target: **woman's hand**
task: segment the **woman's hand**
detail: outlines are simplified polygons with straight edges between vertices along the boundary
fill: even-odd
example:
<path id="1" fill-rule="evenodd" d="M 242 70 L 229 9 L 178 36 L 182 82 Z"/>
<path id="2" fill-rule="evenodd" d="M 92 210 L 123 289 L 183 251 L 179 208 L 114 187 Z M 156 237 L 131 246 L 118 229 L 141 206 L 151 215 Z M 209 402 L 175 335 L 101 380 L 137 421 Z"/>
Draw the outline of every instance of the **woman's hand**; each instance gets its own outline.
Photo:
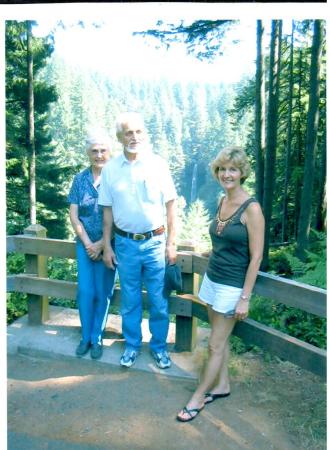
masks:
<path id="1" fill-rule="evenodd" d="M 238 320 L 243 320 L 247 318 L 248 317 L 249 307 L 249 301 L 248 301 L 241 299 L 240 299 L 236 307 L 235 314 L 235 318 Z"/>
<path id="2" fill-rule="evenodd" d="M 103 249 L 103 242 L 104 241 L 100 240 L 93 243 L 88 244 L 85 248 L 88 255 L 92 260 L 100 260 L 101 253 Z"/>

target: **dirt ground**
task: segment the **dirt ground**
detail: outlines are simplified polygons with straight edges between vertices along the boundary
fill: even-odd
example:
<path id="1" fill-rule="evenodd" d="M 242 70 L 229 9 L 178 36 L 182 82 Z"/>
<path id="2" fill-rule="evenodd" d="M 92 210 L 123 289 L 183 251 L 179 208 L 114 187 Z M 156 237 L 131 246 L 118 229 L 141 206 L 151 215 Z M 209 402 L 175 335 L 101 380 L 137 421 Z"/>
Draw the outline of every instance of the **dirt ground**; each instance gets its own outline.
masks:
<path id="1" fill-rule="evenodd" d="M 274 359 L 265 358 L 262 354 L 250 352 L 232 357 L 230 366 L 232 395 L 207 406 L 196 419 L 183 425 L 175 420 L 176 412 L 184 406 L 195 386 L 194 381 L 169 377 L 110 365 L 106 366 L 94 361 L 71 359 L 38 359 L 17 354 L 8 356 L 8 450 L 122 450 L 146 450 L 150 449 L 163 450 L 325 450 L 326 446 L 326 403 L 325 384 L 317 377 L 290 364 Z"/>

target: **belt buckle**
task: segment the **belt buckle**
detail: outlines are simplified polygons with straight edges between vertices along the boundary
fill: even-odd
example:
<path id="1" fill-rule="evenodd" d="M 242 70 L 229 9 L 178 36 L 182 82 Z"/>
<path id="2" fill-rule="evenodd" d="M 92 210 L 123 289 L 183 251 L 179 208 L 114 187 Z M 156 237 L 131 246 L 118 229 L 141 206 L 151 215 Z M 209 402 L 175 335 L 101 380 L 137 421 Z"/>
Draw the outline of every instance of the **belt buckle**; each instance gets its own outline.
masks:
<path id="1" fill-rule="evenodd" d="M 133 240 L 144 240 L 147 238 L 142 234 L 138 233 L 134 233 L 133 236 Z"/>

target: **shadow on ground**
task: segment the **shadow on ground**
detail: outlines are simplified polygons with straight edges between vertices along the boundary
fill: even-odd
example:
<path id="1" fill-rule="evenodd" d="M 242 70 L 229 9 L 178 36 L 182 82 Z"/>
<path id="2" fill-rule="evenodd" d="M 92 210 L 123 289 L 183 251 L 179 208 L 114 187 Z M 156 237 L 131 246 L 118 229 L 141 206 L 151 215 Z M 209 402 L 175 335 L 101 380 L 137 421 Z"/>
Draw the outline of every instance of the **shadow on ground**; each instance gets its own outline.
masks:
<path id="1" fill-rule="evenodd" d="M 106 450 L 137 450 L 141 449 L 178 450 L 278 450 L 325 449 L 325 388 L 316 377 L 300 370 L 289 363 L 265 362 L 260 355 L 251 353 L 239 357 L 235 356 L 231 361 L 232 383 L 232 395 L 208 405 L 194 421 L 183 425 L 175 420 L 176 413 L 186 402 L 194 389 L 196 381 L 133 369 L 124 369 L 114 365 L 106 365 L 87 359 L 50 359 L 17 354 L 8 355 L 8 450 Z M 303 431 L 303 426 L 314 428 L 313 438 Z"/>

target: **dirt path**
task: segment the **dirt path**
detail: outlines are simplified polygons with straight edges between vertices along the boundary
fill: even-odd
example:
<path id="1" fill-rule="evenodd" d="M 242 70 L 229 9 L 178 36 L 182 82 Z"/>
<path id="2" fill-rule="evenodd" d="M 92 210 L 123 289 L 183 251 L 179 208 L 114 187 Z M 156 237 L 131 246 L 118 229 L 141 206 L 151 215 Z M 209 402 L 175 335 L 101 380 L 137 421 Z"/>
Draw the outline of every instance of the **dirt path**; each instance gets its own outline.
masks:
<path id="1" fill-rule="evenodd" d="M 235 356 L 231 361 L 232 384 L 232 395 L 207 406 L 195 420 L 188 424 L 181 424 L 175 420 L 176 411 L 186 403 L 195 385 L 193 381 L 171 378 L 134 370 L 125 370 L 115 366 L 106 367 L 93 361 L 38 359 L 20 355 L 8 356 L 8 450 L 106 450 L 140 450 L 154 449 L 165 450 L 247 450 L 322 450 L 326 448 L 325 437 L 325 388 L 318 378 L 300 370 L 290 364 L 273 361 L 267 362 L 259 355 L 248 353 L 243 356 Z"/>

